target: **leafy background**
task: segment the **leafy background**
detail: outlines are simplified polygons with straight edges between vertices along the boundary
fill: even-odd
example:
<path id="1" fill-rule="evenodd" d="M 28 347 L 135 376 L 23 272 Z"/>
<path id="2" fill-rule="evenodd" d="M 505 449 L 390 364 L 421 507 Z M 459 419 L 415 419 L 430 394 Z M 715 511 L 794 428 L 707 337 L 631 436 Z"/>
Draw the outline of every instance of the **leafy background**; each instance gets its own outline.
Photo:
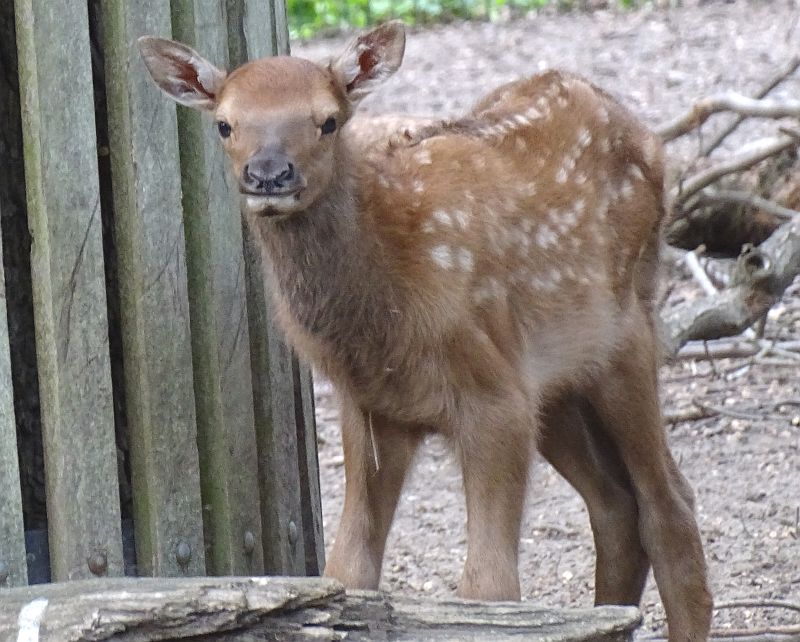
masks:
<path id="1" fill-rule="evenodd" d="M 548 8 L 564 11 L 591 8 L 592 0 L 286 0 L 292 38 L 309 38 L 317 35 L 335 33 L 345 29 L 360 28 L 390 19 L 401 19 L 408 24 L 420 24 L 449 21 L 459 19 L 476 19 L 493 20 L 501 17 L 517 15 Z M 631 8 L 644 3 L 644 0 L 616 0 L 608 3 L 624 9 Z"/>

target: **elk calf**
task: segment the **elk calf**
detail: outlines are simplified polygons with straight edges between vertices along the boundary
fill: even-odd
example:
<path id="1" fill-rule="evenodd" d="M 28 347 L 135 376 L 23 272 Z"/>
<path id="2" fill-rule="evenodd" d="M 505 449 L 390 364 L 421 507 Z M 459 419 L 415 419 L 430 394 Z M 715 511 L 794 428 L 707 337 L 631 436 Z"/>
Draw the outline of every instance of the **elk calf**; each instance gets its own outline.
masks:
<path id="1" fill-rule="evenodd" d="M 670 454 L 662 426 L 657 389 L 657 344 L 652 307 L 663 196 L 662 152 L 659 140 L 613 99 L 578 76 L 553 71 L 502 86 L 483 99 L 464 119 L 423 124 L 386 142 L 373 142 L 349 122 L 357 102 L 400 67 L 406 41 L 403 26 L 392 22 L 357 37 L 327 66 L 286 56 L 257 60 L 226 74 L 184 45 L 147 36 L 138 42 L 147 67 L 160 88 L 181 104 L 211 112 L 239 185 L 249 226 L 260 240 L 281 327 L 297 351 L 330 377 L 341 395 L 347 491 L 343 515 L 326 571 L 349 587 L 377 588 L 386 538 L 406 472 L 423 435 L 434 430 L 450 438 L 462 468 L 468 515 L 468 553 L 458 594 L 477 599 L 519 599 L 517 552 L 528 468 L 534 445 L 587 500 L 597 549 L 596 602 L 638 604 L 650 563 L 665 605 L 672 641 L 701 640 L 708 635 L 711 604 L 701 543 L 693 512 L 693 495 Z"/>

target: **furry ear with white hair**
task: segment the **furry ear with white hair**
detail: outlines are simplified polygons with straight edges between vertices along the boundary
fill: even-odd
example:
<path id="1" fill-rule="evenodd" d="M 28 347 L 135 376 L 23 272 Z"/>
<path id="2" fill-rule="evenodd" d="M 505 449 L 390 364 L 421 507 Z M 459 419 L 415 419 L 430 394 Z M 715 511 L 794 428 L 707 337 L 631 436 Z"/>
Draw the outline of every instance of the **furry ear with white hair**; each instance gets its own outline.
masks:
<path id="1" fill-rule="evenodd" d="M 213 110 L 216 106 L 218 94 L 224 83 L 227 74 L 213 65 L 188 46 L 170 40 L 149 36 L 144 36 L 138 39 L 139 50 L 145 64 L 154 81 L 170 98 L 183 105 L 205 111 Z"/>
<path id="2" fill-rule="evenodd" d="M 399 68 L 403 58 L 405 46 L 405 25 L 399 21 L 393 21 L 382 25 L 351 40 L 340 55 L 331 61 L 330 70 L 352 103 L 359 101 L 387 79 Z"/>

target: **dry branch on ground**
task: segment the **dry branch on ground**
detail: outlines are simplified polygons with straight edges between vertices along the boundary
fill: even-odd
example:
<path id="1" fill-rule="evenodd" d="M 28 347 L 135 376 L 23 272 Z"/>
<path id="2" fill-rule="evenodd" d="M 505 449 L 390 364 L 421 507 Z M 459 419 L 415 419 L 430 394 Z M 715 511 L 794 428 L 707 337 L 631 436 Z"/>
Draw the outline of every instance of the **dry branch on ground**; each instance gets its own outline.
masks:
<path id="1" fill-rule="evenodd" d="M 729 92 L 713 95 L 697 101 L 686 112 L 655 128 L 667 143 L 698 130 L 714 115 L 725 112 L 735 114 L 736 118 L 702 149 L 698 158 L 679 171 L 679 177 L 669 192 L 669 218 L 665 238 L 670 245 L 688 250 L 696 249 L 726 256 L 738 256 L 734 277 L 728 287 L 720 291 L 708 277 L 696 254 L 691 251 L 686 257 L 686 264 L 705 293 L 705 298 L 675 306 L 662 312 L 667 352 L 674 357 L 689 341 L 710 340 L 739 335 L 765 316 L 800 272 L 800 186 L 800 166 L 797 161 L 797 150 L 800 145 L 800 131 L 785 125 L 787 117 L 800 123 L 800 101 L 771 99 L 766 96 L 800 67 L 800 58 L 794 58 L 752 98 Z M 782 124 L 775 136 L 756 140 L 742 147 L 735 154 L 710 156 L 741 123 L 752 117 L 775 119 Z"/>

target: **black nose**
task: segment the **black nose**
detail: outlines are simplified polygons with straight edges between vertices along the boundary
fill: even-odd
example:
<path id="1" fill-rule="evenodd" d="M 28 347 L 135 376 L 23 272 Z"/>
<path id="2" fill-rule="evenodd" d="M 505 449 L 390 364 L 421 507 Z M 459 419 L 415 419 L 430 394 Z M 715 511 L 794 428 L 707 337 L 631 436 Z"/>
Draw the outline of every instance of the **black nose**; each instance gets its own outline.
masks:
<path id="1" fill-rule="evenodd" d="M 283 153 L 271 153 L 267 154 L 260 154 L 251 158 L 243 168 L 241 182 L 242 192 L 263 195 L 277 195 L 293 193 L 299 188 L 300 184 L 299 178 L 294 166 Z"/>

